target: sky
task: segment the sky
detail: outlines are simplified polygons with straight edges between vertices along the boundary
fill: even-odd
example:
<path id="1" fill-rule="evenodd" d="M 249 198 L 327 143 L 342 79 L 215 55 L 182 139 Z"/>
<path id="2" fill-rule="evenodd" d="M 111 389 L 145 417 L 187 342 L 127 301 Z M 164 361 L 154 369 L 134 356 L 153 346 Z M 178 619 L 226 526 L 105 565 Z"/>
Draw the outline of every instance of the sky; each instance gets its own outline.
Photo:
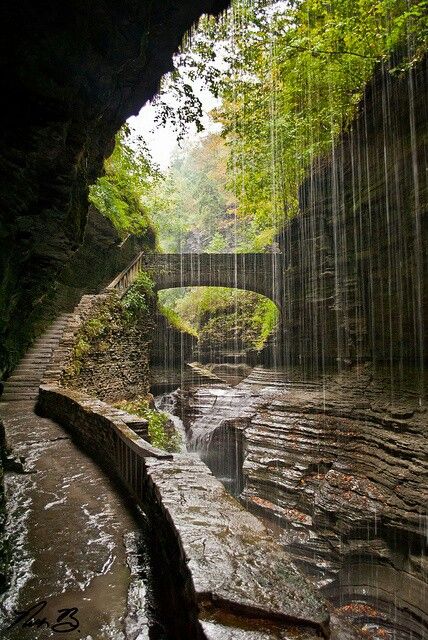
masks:
<path id="1" fill-rule="evenodd" d="M 165 171 L 169 166 L 174 152 L 177 148 L 177 143 L 176 134 L 171 126 L 165 126 L 155 125 L 155 115 L 156 111 L 154 106 L 149 101 L 143 107 L 137 116 L 133 116 L 128 119 L 128 123 L 135 131 L 137 135 L 142 135 L 156 164 L 158 164 L 161 170 Z M 195 93 L 201 101 L 204 115 L 202 121 L 205 127 L 205 131 L 201 133 L 196 133 L 196 129 L 195 125 L 181 143 L 181 147 L 185 148 L 188 142 L 202 137 L 208 133 L 217 132 L 222 128 L 210 118 L 209 113 L 212 109 L 219 105 L 219 101 L 213 97 L 211 93 L 200 83 L 188 81 L 192 85 Z M 170 94 L 166 98 L 171 106 L 174 106 L 174 97 Z"/>

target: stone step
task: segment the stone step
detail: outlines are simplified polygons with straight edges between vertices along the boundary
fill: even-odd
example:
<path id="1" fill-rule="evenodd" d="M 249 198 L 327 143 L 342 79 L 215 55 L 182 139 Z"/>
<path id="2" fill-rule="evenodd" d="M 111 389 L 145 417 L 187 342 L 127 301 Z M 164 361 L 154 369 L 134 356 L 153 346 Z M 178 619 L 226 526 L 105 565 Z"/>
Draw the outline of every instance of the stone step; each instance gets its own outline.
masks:
<path id="1" fill-rule="evenodd" d="M 36 358 L 40 359 L 45 360 L 50 358 L 52 354 L 53 350 L 52 350 L 48 353 L 44 353 L 34 352 L 36 353 L 30 355 L 28 354 L 21 360 L 18 366 L 22 364 L 28 363 L 32 363 Z"/>
<path id="2" fill-rule="evenodd" d="M 43 370 L 33 370 L 28 372 L 20 373 L 15 374 L 8 379 L 4 384 L 9 384 L 12 382 L 31 381 L 38 381 L 43 374 Z"/>
<path id="3" fill-rule="evenodd" d="M 8 389 L 16 389 L 16 390 L 24 388 L 30 388 L 35 389 L 39 387 L 41 383 L 43 377 L 42 375 L 35 378 L 16 381 L 7 381 L 4 386 L 5 391 Z"/>
<path id="4" fill-rule="evenodd" d="M 39 358 L 45 359 L 51 357 L 52 353 L 55 349 L 52 349 L 48 351 L 50 352 L 42 352 L 38 351 L 38 350 L 33 353 L 27 353 L 24 358 L 22 358 L 18 365 L 19 366 L 26 363 L 32 363 L 34 359 Z"/>
<path id="5" fill-rule="evenodd" d="M 56 319 L 44 334 L 37 339 L 18 364 L 9 379 L 5 382 L 3 394 L 1 400 L 7 402 L 29 400 L 35 400 L 38 395 L 38 388 L 45 372 L 49 365 L 54 351 L 60 342 L 68 322 L 73 314 L 65 314 Z"/>
<path id="6" fill-rule="evenodd" d="M 45 371 L 45 367 L 43 363 L 43 365 L 37 364 L 33 364 L 35 365 L 27 365 L 27 366 L 16 369 L 13 375 L 24 376 L 28 375 L 29 376 L 34 375 L 41 374 Z"/>
<path id="7" fill-rule="evenodd" d="M 29 393 L 31 392 L 25 393 L 5 393 L 1 397 L 1 402 L 9 402 L 29 400 L 36 400 L 38 396 L 38 392 Z"/>
<path id="8" fill-rule="evenodd" d="M 27 353 L 25 357 L 26 358 L 21 361 L 29 360 L 33 359 L 35 357 L 49 357 L 56 348 L 56 346 L 51 346 L 53 347 L 44 347 L 40 349 L 36 349 L 31 351 Z"/>
<path id="9" fill-rule="evenodd" d="M 29 389 L 33 390 L 39 386 L 39 382 L 37 381 L 34 382 L 24 381 L 11 382 L 7 381 L 4 385 L 4 391 L 13 390 Z"/>
<path id="10" fill-rule="evenodd" d="M 38 379 L 37 379 L 30 381 L 29 379 L 17 380 L 13 380 L 9 379 L 5 384 L 5 389 L 27 387 L 32 388 L 30 387 L 38 386 Z"/>
<path id="11" fill-rule="evenodd" d="M 22 361 L 14 371 L 13 373 L 15 373 L 22 370 L 30 370 L 36 368 L 40 369 L 45 367 L 46 362 L 44 358 L 41 362 L 35 362 L 31 360 Z"/>

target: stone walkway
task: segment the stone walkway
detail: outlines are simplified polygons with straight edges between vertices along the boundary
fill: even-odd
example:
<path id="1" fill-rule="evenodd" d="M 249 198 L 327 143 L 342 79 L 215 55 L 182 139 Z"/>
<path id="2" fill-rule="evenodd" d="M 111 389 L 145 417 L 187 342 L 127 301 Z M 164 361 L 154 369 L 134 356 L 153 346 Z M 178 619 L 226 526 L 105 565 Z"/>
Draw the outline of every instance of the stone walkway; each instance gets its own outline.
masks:
<path id="1" fill-rule="evenodd" d="M 25 474 L 7 473 L 6 490 L 9 517 L 7 531 L 13 554 L 13 571 L 11 587 L 5 595 L 0 612 L 0 636 L 5 640 L 32 640 L 59 636 L 52 629 L 22 628 L 22 624 L 8 628 L 16 610 L 24 610 L 41 601 L 48 601 L 39 617 L 46 617 L 51 626 L 56 623 L 59 609 L 77 608 L 78 629 L 67 633 L 67 637 L 83 640 L 143 640 L 148 638 L 148 623 L 144 613 L 146 587 L 140 576 L 137 558 L 142 542 L 138 523 L 113 484 L 92 460 L 76 447 L 66 432 L 52 421 L 34 415 L 34 405 L 39 381 L 48 362 L 52 350 L 59 340 L 66 318 L 61 318 L 31 349 L 7 383 L 0 407 L 1 417 L 5 425 L 8 444 L 15 454 L 24 458 Z M 72 612 L 65 620 L 73 627 Z"/>

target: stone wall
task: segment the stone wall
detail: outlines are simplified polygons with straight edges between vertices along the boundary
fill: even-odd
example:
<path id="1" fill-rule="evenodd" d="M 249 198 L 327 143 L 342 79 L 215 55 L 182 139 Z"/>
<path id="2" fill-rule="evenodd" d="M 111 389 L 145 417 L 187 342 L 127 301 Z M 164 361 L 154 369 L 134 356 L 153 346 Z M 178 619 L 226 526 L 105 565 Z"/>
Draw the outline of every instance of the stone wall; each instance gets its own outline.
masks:
<path id="1" fill-rule="evenodd" d="M 151 236 L 150 229 L 147 235 L 138 236 L 131 234 L 125 238 L 121 237 L 110 220 L 101 215 L 95 208 L 90 207 L 88 219 L 82 244 L 66 265 L 49 284 L 50 288 L 42 303 L 33 314 L 31 327 L 24 322 L 15 323 L 13 335 L 1 342 L 0 355 L 0 378 L 9 373 L 32 341 L 44 332 L 52 321 L 62 313 L 72 311 L 84 294 L 97 293 L 113 280 L 116 274 L 126 268 L 143 250 L 149 252 L 154 250 L 155 238 Z"/>
<path id="2" fill-rule="evenodd" d="M 154 595 L 159 599 L 158 606 L 163 605 L 168 612 L 163 621 L 166 628 L 179 640 L 186 640 L 191 637 L 197 640 L 206 640 L 199 622 L 197 601 L 191 575 L 186 562 L 186 556 L 182 546 L 180 536 L 167 512 L 157 489 L 147 472 L 146 460 L 171 460 L 173 456 L 157 449 L 141 438 L 123 422 L 117 411 L 107 404 L 81 393 L 62 388 L 52 383 L 60 378 L 52 369 L 47 377 L 51 384 L 41 384 L 36 409 L 38 414 L 51 418 L 66 428 L 75 439 L 77 444 L 95 458 L 111 477 L 115 479 L 144 509 L 152 523 L 153 566 L 163 587 L 163 593 Z M 166 613 L 161 608 L 161 615 Z"/>
<path id="3" fill-rule="evenodd" d="M 90 395 L 109 402 L 114 402 L 139 396 L 147 396 L 150 390 L 149 353 L 150 337 L 153 325 L 149 309 L 133 321 L 128 321 L 115 290 L 95 296 L 83 296 L 80 303 L 73 312 L 73 316 L 65 332 L 59 348 L 54 354 L 52 364 L 54 369 L 61 369 L 61 383 L 72 389 L 81 390 Z"/>

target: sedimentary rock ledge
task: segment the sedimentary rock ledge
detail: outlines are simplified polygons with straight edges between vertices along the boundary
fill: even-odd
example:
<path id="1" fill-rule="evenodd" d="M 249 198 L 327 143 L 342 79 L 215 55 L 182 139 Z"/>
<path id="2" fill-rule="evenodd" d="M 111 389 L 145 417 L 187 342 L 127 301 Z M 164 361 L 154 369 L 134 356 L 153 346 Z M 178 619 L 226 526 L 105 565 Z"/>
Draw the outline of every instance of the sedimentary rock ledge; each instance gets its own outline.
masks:
<path id="1" fill-rule="evenodd" d="M 155 487 L 158 500 L 179 534 L 203 617 L 213 615 L 221 619 L 231 613 L 241 617 L 260 618 L 290 629 L 297 626 L 306 627 L 310 637 L 318 632 L 328 636 L 329 614 L 323 601 L 315 595 L 310 586 L 293 567 L 289 556 L 269 535 L 264 525 L 231 497 L 197 457 L 182 454 L 174 456 L 173 462 L 150 459 L 146 459 L 147 473 Z"/>

